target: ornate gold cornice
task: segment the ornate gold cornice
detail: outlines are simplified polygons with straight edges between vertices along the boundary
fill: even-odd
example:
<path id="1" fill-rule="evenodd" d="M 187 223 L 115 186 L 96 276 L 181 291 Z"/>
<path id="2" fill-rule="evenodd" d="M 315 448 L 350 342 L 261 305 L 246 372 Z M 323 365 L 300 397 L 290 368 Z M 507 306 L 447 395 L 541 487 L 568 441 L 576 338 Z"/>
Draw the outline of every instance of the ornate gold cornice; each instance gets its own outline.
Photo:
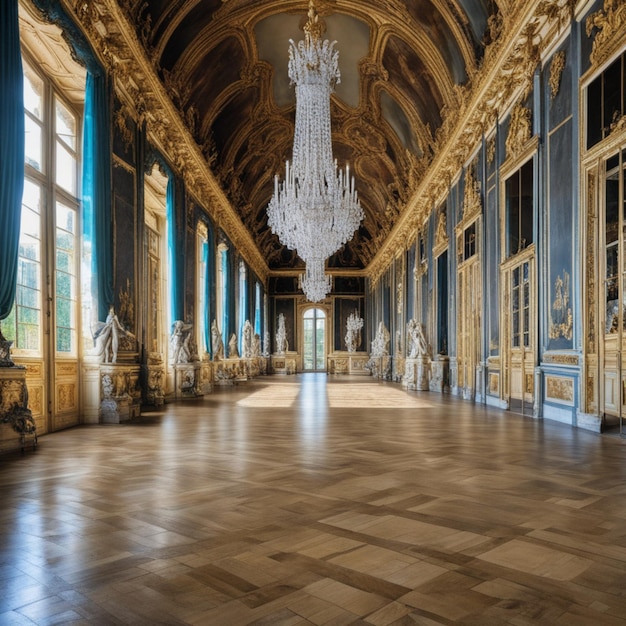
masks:
<path id="1" fill-rule="evenodd" d="M 465 87 L 457 87 L 458 107 L 443 107 L 443 124 L 436 134 L 434 158 L 413 196 L 385 242 L 367 269 L 371 281 L 375 284 L 391 263 L 399 246 L 409 239 L 408 234 L 416 232 L 417 226 L 425 221 L 434 209 L 434 199 L 445 196 L 452 181 L 483 137 L 495 126 L 498 118 L 514 101 L 530 92 L 535 71 L 540 61 L 541 53 L 572 17 L 573 0 L 536 0 L 522 3 L 513 3 L 502 24 L 494 24 L 494 39 L 486 49 L 482 65 Z"/>
<path id="2" fill-rule="evenodd" d="M 601 65 L 623 46 L 626 35 L 626 0 L 605 0 L 603 9 L 595 12 L 588 16 L 585 24 L 587 37 L 590 37 L 593 32 L 597 30 L 594 40 L 590 58 L 594 66 Z"/>
<path id="3" fill-rule="evenodd" d="M 164 86 L 155 72 L 153 59 L 148 57 L 144 48 L 145 44 L 139 41 L 123 10 L 117 3 L 104 0 L 93 0 L 88 3 L 78 0 L 62 0 L 65 10 L 78 21 L 104 66 L 113 78 L 117 93 L 129 114 L 140 124 L 145 123 L 148 140 L 166 157 L 174 170 L 184 181 L 186 188 L 206 210 L 217 226 L 224 231 L 253 271 L 261 280 L 266 281 L 270 271 L 250 234 L 233 208 L 215 178 L 205 157 L 196 143 L 187 126 L 188 121 L 182 118 L 173 99 L 185 100 L 184 85 L 177 84 L 173 76 L 168 79 L 169 90 Z"/>

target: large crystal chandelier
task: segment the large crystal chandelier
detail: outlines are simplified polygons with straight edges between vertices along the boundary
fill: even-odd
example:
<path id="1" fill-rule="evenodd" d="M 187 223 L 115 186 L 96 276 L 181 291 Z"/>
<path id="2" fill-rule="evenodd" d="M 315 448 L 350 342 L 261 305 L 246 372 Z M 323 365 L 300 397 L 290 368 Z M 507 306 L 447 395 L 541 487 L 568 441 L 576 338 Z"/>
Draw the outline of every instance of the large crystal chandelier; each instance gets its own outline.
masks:
<path id="1" fill-rule="evenodd" d="M 307 298 L 314 302 L 321 300 L 331 291 L 331 280 L 324 272 L 324 261 L 338 250 L 352 237 L 363 217 L 363 212 L 358 200 L 353 179 L 346 164 L 345 170 L 339 170 L 332 154 L 330 109 L 330 95 L 340 78 L 338 63 L 338 51 L 334 50 L 334 42 L 322 41 L 322 27 L 311 0 L 309 0 L 308 22 L 304 25 L 305 39 L 296 44 L 290 39 L 288 73 L 296 92 L 296 113 L 292 163 L 286 162 L 285 179 L 282 183 L 275 177 L 274 195 L 267 208 L 269 226 L 287 248 L 295 250 L 306 265 L 305 274 L 300 277 L 300 284 Z"/>

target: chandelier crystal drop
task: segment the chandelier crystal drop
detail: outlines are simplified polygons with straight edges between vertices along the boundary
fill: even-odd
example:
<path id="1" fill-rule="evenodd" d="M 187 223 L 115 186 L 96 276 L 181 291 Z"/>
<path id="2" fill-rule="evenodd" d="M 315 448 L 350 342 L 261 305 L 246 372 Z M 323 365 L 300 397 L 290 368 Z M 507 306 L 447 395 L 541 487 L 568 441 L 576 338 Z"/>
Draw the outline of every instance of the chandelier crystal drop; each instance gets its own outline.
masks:
<path id="1" fill-rule="evenodd" d="M 324 275 L 324 261 L 351 239 L 363 218 L 363 213 L 348 165 L 340 170 L 332 153 L 330 99 L 334 87 L 340 80 L 338 53 L 334 48 L 335 42 L 322 41 L 322 27 L 311 0 L 309 4 L 308 20 L 304 27 L 305 39 L 296 44 L 290 39 L 288 73 L 296 93 L 296 115 L 292 162 L 286 161 L 284 182 L 275 177 L 274 194 L 267 208 L 269 226 L 287 248 L 295 250 L 306 265 L 305 273 L 300 282 L 306 297 L 313 302 L 321 300 L 331 291 L 331 279 Z"/>

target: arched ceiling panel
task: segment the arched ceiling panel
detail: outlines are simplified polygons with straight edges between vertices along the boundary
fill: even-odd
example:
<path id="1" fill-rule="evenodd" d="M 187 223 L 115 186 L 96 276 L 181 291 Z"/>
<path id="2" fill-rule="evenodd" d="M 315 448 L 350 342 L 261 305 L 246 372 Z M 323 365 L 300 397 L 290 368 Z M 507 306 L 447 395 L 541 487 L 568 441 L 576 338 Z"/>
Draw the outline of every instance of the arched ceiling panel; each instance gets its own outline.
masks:
<path id="1" fill-rule="evenodd" d="M 315 0 L 315 7 L 326 27 L 324 38 L 337 41 L 341 79 L 332 97 L 331 108 L 334 155 L 341 166 L 349 161 L 366 218 L 352 241 L 332 259 L 333 266 L 366 267 L 407 206 L 411 193 L 430 160 L 436 132 L 442 122 L 442 109 L 456 106 L 457 90 L 479 67 L 488 17 L 498 8 L 493 0 L 416 0 L 402 4 L 384 0 Z M 308 0 L 118 0 L 146 53 L 208 161 L 234 210 L 238 213 L 271 268 L 284 268 L 300 263 L 294 253 L 285 249 L 267 227 L 266 207 L 272 195 L 274 175 L 284 176 L 284 160 L 291 157 L 295 108 L 295 91 L 288 78 L 289 40 L 303 40 L 302 26 L 306 20 Z"/>

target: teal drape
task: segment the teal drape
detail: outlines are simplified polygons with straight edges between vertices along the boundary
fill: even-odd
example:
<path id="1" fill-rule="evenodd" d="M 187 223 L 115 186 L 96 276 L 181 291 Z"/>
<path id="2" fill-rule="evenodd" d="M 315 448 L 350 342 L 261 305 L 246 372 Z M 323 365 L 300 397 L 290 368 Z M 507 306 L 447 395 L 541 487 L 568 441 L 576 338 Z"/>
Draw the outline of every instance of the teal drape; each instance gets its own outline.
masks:
<path id="1" fill-rule="evenodd" d="M 177 291 L 176 286 L 176 280 L 175 261 L 177 257 L 176 252 L 176 226 L 175 203 L 175 186 L 174 177 L 169 172 L 166 194 L 167 237 L 168 262 L 169 284 L 169 325 L 181 318 L 177 317 L 176 295 Z"/>
<path id="2" fill-rule="evenodd" d="M 208 335 L 206 340 L 207 344 L 207 351 L 213 358 L 211 337 L 210 330 L 212 322 L 215 318 L 216 313 L 215 309 L 216 297 L 215 291 L 216 277 L 216 270 L 215 243 L 212 231 L 209 229 L 208 237 L 206 245 L 206 251 L 207 263 L 206 270 L 207 274 L 206 287 L 206 308 L 203 314 L 205 315 L 205 328 Z"/>
<path id="3" fill-rule="evenodd" d="M 95 281 L 94 290 L 97 295 L 99 321 L 107 318 L 109 306 L 114 305 L 111 185 L 111 157 L 109 92 L 107 76 L 103 71 L 87 71 L 83 131 L 83 168 L 82 179 L 83 201 L 83 234 L 86 245 L 92 245 L 92 275 Z"/>
<path id="4" fill-rule="evenodd" d="M 24 181 L 25 136 L 22 61 L 21 56 L 18 17 L 18 0 L 3 0 L 0 4 L 0 320 L 8 316 L 14 303 L 17 277 L 19 242 L 21 215 L 21 204 Z"/>
<path id="5" fill-rule="evenodd" d="M 230 281 L 231 276 L 228 249 L 222 251 L 221 256 L 221 265 L 223 279 L 222 286 L 222 295 L 221 293 L 223 308 L 222 332 L 224 347 L 228 346 L 228 343 L 230 332 L 231 300 L 230 295 L 231 290 Z"/>
<path id="6" fill-rule="evenodd" d="M 254 329 L 255 333 L 262 337 L 262 332 L 261 311 L 262 307 L 261 284 L 257 281 L 255 281 L 255 304 Z"/>
<path id="7" fill-rule="evenodd" d="M 201 285 L 203 292 L 204 311 L 199 312 L 202 317 L 202 328 L 203 334 L 202 339 L 204 351 L 211 354 L 210 314 L 209 313 L 210 304 L 209 279 L 210 270 L 209 259 L 209 244 L 207 240 L 202 243 L 202 256 L 201 261 L 204 269 L 205 275 L 204 285 Z"/>
<path id="8" fill-rule="evenodd" d="M 248 269 L 244 264 L 243 282 L 241 279 L 241 274 L 239 281 L 239 320 L 237 332 L 240 354 L 242 354 L 243 346 L 243 336 L 242 332 L 246 320 L 249 319 L 248 312 Z"/>

